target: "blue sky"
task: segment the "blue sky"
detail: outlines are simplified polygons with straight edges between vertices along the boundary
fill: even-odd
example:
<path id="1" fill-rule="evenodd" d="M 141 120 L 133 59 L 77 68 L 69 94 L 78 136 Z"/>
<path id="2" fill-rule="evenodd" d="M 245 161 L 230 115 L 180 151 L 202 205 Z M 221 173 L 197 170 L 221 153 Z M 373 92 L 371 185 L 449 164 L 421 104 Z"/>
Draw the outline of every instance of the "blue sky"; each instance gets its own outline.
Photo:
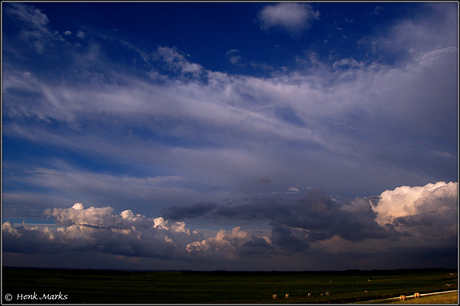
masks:
<path id="1" fill-rule="evenodd" d="M 431 3 L 342 3 L 326 2 L 296 3 L 154 3 L 26 3 L 2 3 L 2 183 L 3 265 L 153 269 L 307 270 L 324 269 L 366 269 L 453 266 L 457 265 L 458 97 L 458 8 L 457 2 Z"/>

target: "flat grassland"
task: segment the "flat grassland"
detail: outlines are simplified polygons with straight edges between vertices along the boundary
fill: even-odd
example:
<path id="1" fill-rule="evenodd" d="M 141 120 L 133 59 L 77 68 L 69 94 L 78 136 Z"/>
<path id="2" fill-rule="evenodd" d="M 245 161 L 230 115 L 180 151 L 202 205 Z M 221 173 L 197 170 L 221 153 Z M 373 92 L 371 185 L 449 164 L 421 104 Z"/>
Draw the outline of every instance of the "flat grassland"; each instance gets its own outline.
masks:
<path id="1" fill-rule="evenodd" d="M 248 303 L 346 303 L 395 297 L 402 294 L 411 295 L 415 292 L 423 293 L 444 291 L 457 289 L 457 271 L 442 269 L 408 270 L 399 270 L 292 272 L 228 272 L 224 271 L 206 272 L 180 271 L 122 271 L 3 268 L 3 303 L 108 303 L 159 303 L 163 304 Z M 40 299 L 43 295 L 56 295 L 60 293 L 67 298 L 58 300 Z M 33 296 L 34 294 L 40 298 L 32 301 L 18 300 L 18 297 Z M 13 299 L 9 302 L 4 300 L 7 293 Z M 273 295 L 277 295 L 278 299 L 273 299 Z M 327 292 L 331 295 L 323 294 Z M 290 297 L 286 298 L 287 293 Z"/>

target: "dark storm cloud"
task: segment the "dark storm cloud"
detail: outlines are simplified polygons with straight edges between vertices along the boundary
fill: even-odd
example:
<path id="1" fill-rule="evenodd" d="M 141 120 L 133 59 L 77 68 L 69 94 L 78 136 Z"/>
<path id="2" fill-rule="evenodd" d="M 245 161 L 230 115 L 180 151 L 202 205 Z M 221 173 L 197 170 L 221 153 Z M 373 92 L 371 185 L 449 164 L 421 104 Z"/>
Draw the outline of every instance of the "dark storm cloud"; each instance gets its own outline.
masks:
<path id="1" fill-rule="evenodd" d="M 371 203 L 374 199 L 358 198 L 349 202 L 342 202 L 332 199 L 321 190 L 317 189 L 308 192 L 307 196 L 299 200 L 287 202 L 286 200 L 279 198 L 261 199 L 256 197 L 250 204 L 242 204 L 234 206 L 214 205 L 207 204 L 205 209 L 196 210 L 202 204 L 197 204 L 184 208 L 174 207 L 164 210 L 163 217 L 172 216 L 190 219 L 200 217 L 219 219 L 225 218 L 231 220 L 247 220 L 251 221 L 264 220 L 270 221 L 273 225 L 272 230 L 273 244 L 281 246 L 290 246 L 299 250 L 306 246 L 305 241 L 313 241 L 327 239 L 337 235 L 351 241 L 361 241 L 368 238 L 388 238 L 390 234 L 387 228 L 379 225 L 375 220 L 377 213 L 372 210 Z M 297 228 L 303 230 L 304 241 L 292 235 L 290 228 Z"/>
<path id="2" fill-rule="evenodd" d="M 217 205 L 213 203 L 197 203 L 187 207 L 183 207 L 173 206 L 167 209 L 162 209 L 162 216 L 166 219 L 177 220 L 181 220 L 187 218 L 196 218 L 202 216 L 206 214 L 217 207 Z"/>
<path id="3" fill-rule="evenodd" d="M 226 218 L 232 220 L 247 220 L 251 221 L 268 219 L 271 220 L 275 220 L 279 216 L 286 214 L 289 214 L 290 206 L 284 199 L 278 198 L 272 198 L 264 199 L 254 198 L 250 204 L 241 204 L 234 206 L 230 206 L 218 205 L 213 211 L 209 212 L 209 216 L 213 218 Z"/>
<path id="4" fill-rule="evenodd" d="M 274 243 L 268 243 L 265 239 L 261 238 L 251 235 L 249 240 L 243 244 L 239 251 L 239 255 L 242 257 L 267 257 L 271 255 L 275 254 L 276 248 Z"/>
<path id="5" fill-rule="evenodd" d="M 284 253 L 302 252 L 308 249 L 309 245 L 305 238 L 300 237 L 296 237 L 292 232 L 291 228 L 280 224 L 272 225 L 272 230 L 271 241 L 273 245 L 279 246 Z"/>

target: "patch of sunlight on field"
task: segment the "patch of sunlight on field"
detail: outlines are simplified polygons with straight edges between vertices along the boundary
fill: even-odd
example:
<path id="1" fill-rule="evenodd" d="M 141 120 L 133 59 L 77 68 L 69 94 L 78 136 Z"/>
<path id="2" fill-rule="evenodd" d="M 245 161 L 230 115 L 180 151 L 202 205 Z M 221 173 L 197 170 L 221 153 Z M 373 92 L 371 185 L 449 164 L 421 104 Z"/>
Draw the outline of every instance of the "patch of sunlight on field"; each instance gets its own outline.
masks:
<path id="1" fill-rule="evenodd" d="M 444 294 L 440 294 L 428 296 L 423 296 L 420 298 L 414 299 L 416 298 L 410 298 L 405 301 L 399 301 L 401 300 L 387 302 L 385 303 L 398 304 L 458 304 L 458 290 L 457 292 L 453 292 Z"/>

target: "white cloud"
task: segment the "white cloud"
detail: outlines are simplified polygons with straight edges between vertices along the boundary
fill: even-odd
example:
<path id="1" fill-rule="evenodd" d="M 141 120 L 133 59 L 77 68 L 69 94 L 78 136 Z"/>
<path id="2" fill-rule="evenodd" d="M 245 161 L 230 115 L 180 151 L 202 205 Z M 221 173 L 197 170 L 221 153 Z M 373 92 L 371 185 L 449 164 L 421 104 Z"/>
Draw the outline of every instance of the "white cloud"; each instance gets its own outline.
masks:
<path id="1" fill-rule="evenodd" d="M 233 50 L 229 50 L 226 54 L 228 57 L 230 62 L 234 65 L 241 65 L 242 57 L 236 53 L 240 52 L 239 51 L 235 49 L 231 49 Z"/>
<path id="2" fill-rule="evenodd" d="M 78 35 L 76 36 L 82 39 L 85 37 L 85 32 L 81 31 L 78 31 L 76 35 Z"/>
<path id="3" fill-rule="evenodd" d="M 9 15 L 21 21 L 26 26 L 21 31 L 20 35 L 23 40 L 30 41 L 34 46 L 39 54 L 43 54 L 52 41 L 56 39 L 48 26 L 49 20 L 46 15 L 39 10 L 30 5 L 28 5 L 17 3 L 10 3 L 10 5 L 5 8 L 5 12 Z"/>
<path id="4" fill-rule="evenodd" d="M 112 207 L 95 208 L 95 207 L 84 208 L 81 203 L 76 203 L 73 207 L 66 209 L 46 209 L 45 214 L 49 217 L 55 218 L 58 225 L 57 229 L 30 227 L 24 224 L 15 229 L 9 221 L 4 223 L 2 227 L 5 240 L 4 251 L 11 252 L 40 253 L 44 252 L 53 253 L 63 253 L 67 251 L 79 252 L 92 250 L 103 253 L 141 257 L 154 257 L 159 258 L 181 256 L 188 254 L 185 250 L 187 244 L 194 241 L 200 240 L 204 237 L 194 230 L 186 229 L 184 222 L 169 223 L 161 218 L 152 219 L 139 214 L 134 215 L 132 211 L 126 210 L 117 215 Z"/>
<path id="5" fill-rule="evenodd" d="M 332 67 L 335 69 L 341 68 L 339 67 L 341 66 L 348 66 L 354 68 L 360 67 L 364 67 L 365 65 L 364 63 L 360 63 L 353 58 L 349 58 L 347 59 L 343 59 L 334 62 Z"/>
<path id="6" fill-rule="evenodd" d="M 68 30 L 64 32 L 64 35 L 71 35 L 72 32 L 69 30 Z"/>
<path id="7" fill-rule="evenodd" d="M 319 19 L 320 11 L 315 11 L 309 4 L 295 3 L 281 3 L 273 5 L 269 5 L 263 8 L 258 14 L 258 18 L 261 25 L 261 29 L 266 30 L 272 27 L 279 26 L 287 30 L 288 32 L 295 33 L 301 32 L 309 27 L 311 21 L 315 19 Z"/>
<path id="8" fill-rule="evenodd" d="M 232 49 L 227 52 L 226 53 L 227 56 L 238 52 L 240 51 L 236 49 Z"/>
<path id="9" fill-rule="evenodd" d="M 153 70 L 150 71 L 145 73 L 154 81 L 156 81 L 165 82 L 169 80 L 169 77 L 166 75 L 161 74 L 157 71 Z"/>
<path id="10" fill-rule="evenodd" d="M 455 204 L 457 200 L 457 191 L 458 183 L 452 183 L 438 182 L 434 184 L 430 183 L 424 186 L 414 186 L 416 187 L 403 186 L 390 190 L 385 191 L 380 195 L 381 199 L 372 209 L 378 213 L 376 220 L 381 226 L 392 222 L 395 218 L 411 216 L 426 212 L 436 211 L 446 209 L 452 211 L 456 209 Z"/>
<path id="11" fill-rule="evenodd" d="M 230 59 L 229 59 L 232 64 L 236 65 L 240 63 L 242 59 L 243 58 L 239 55 L 235 55 L 237 56 L 231 56 Z"/>
<path id="12" fill-rule="evenodd" d="M 285 193 L 291 194 L 295 194 L 300 192 L 301 191 L 297 188 L 293 187 L 289 187 L 287 192 Z"/>
<path id="13" fill-rule="evenodd" d="M 193 255 L 199 255 L 209 257 L 225 258 L 230 259 L 235 258 L 239 247 L 242 247 L 243 244 L 249 240 L 249 235 L 245 232 L 240 230 L 240 227 L 236 227 L 228 234 L 226 230 L 222 229 L 218 232 L 215 238 L 209 238 L 205 240 L 193 242 L 187 245 L 187 251 Z"/>
<path id="14" fill-rule="evenodd" d="M 251 235 L 247 232 L 241 230 L 241 227 L 235 227 L 229 232 L 223 229 L 217 232 L 216 236 L 200 241 L 196 241 L 188 244 L 186 248 L 190 255 L 202 258 L 211 259 L 220 259 L 232 260 L 251 257 L 266 257 L 267 255 L 274 254 L 275 246 L 271 244 L 270 238 L 266 236 L 261 238 Z"/>
<path id="15" fill-rule="evenodd" d="M 377 46 L 380 51 L 388 52 L 390 54 L 406 55 L 411 52 L 413 57 L 420 54 L 443 48 L 452 47 L 457 48 L 457 27 L 453 25 L 458 24 L 458 10 L 454 3 L 438 3 L 434 6 L 427 5 L 431 12 L 429 17 L 405 19 L 400 21 L 390 28 L 388 34 L 377 39 Z"/>
<path id="16" fill-rule="evenodd" d="M 200 64 L 192 63 L 186 59 L 183 55 L 179 53 L 175 47 L 172 48 L 159 46 L 154 54 L 154 60 L 161 61 L 165 64 L 165 67 L 178 72 L 183 75 L 187 73 L 191 74 L 195 77 L 199 76 L 203 69 L 203 68 Z"/>
<path id="17" fill-rule="evenodd" d="M 94 251 L 100 253 L 138 257 L 167 258 L 183 259 L 193 257 L 202 257 L 220 259 L 236 259 L 240 257 L 258 256 L 273 248 L 267 244 L 268 238 L 258 238 L 251 235 L 237 227 L 228 233 L 224 230 L 220 230 L 214 238 L 203 239 L 203 235 L 195 230 L 187 229 L 185 222 L 170 222 L 161 217 L 155 218 L 149 218 L 143 215 L 135 214 L 130 210 L 125 210 L 118 214 L 114 214 L 114 209 L 110 207 L 97 208 L 93 207 L 86 208 L 80 203 L 76 203 L 70 208 L 57 208 L 45 210 L 45 215 L 56 220 L 57 228 L 41 228 L 28 226 L 24 223 L 18 227 L 14 227 L 10 221 L 3 223 L 2 228 L 4 240 L 4 251 L 14 253 L 50 253 L 81 252 Z"/>

